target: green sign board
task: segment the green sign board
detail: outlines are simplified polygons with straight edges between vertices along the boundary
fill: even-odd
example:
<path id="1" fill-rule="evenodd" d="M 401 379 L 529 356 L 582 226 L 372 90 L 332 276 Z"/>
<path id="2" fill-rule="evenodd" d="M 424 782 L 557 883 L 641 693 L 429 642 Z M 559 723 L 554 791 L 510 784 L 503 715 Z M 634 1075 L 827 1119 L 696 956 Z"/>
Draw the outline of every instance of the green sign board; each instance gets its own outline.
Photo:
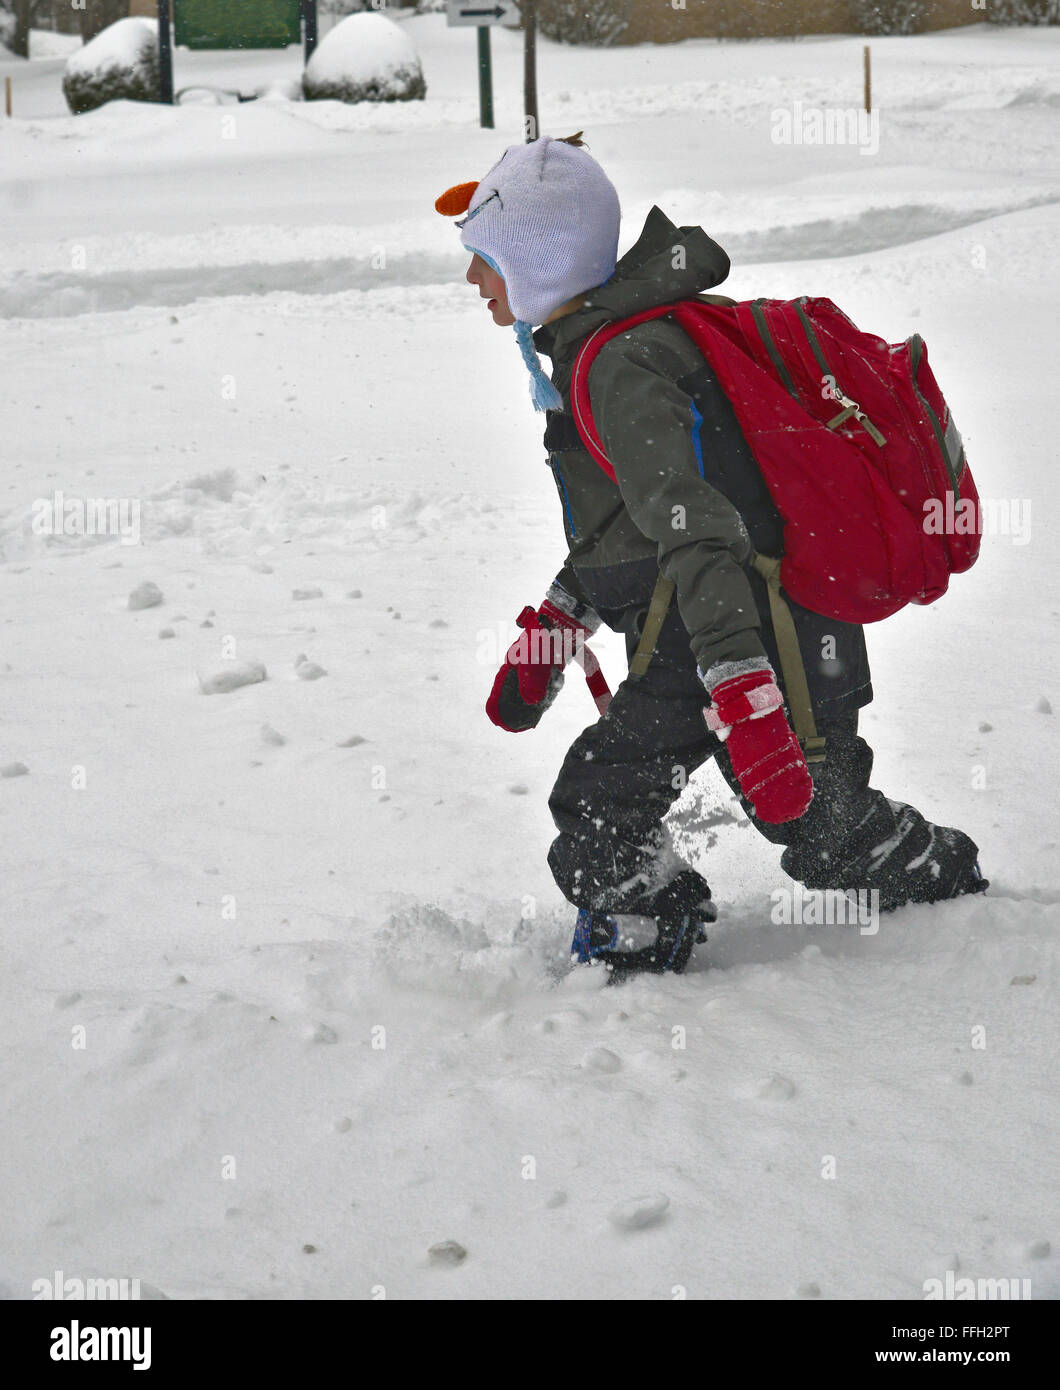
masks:
<path id="1" fill-rule="evenodd" d="M 299 43 L 301 39 L 299 0 L 174 0 L 174 43 L 194 49 L 269 48 Z"/>

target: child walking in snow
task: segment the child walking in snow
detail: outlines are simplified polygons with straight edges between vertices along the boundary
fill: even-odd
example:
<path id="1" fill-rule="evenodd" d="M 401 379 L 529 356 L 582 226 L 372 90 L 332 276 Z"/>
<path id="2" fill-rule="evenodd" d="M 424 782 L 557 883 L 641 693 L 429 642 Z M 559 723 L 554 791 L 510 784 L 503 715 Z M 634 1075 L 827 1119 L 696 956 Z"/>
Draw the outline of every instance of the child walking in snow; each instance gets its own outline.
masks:
<path id="1" fill-rule="evenodd" d="M 566 664 L 602 624 L 625 635 L 631 669 L 600 718 L 569 749 L 549 801 L 557 833 L 548 864 L 564 896 L 579 909 L 579 958 L 600 960 L 618 979 L 635 970 L 681 972 L 715 912 L 707 882 L 691 867 L 674 874 L 662 822 L 690 773 L 713 758 L 759 833 L 783 849 L 784 872 L 811 890 L 878 890 L 881 911 L 985 890 L 973 841 L 960 830 L 932 825 L 919 811 L 870 787 L 873 753 L 858 731 L 858 711 L 873 699 L 863 627 L 830 619 L 788 600 L 795 633 L 781 631 L 761 558 L 784 553 L 783 523 L 729 401 L 702 352 L 670 317 L 654 317 L 610 339 L 594 359 L 588 378 L 593 420 L 615 474 L 614 483 L 587 450 L 572 411 L 571 374 L 579 349 L 600 326 L 658 306 L 706 295 L 729 274 L 728 256 L 700 227 L 677 227 L 654 206 L 634 246 L 618 261 L 619 196 L 578 136 L 511 146 L 483 179 L 447 190 L 435 205 L 446 215 L 466 214 L 456 223 L 472 259 L 467 274 L 499 327 L 514 326 L 537 408 L 546 411 L 545 447 L 560 498 L 568 555 L 539 608 L 519 614 L 523 637 L 512 646 L 491 690 L 486 711 L 497 726 L 515 732 L 533 729 L 558 692 Z M 633 914 L 655 920 L 657 938 L 641 949 L 623 949 L 612 915 Z M 808 704 L 818 736 L 802 747 L 790 724 L 794 700 Z M 798 691 L 780 649 L 796 645 L 805 677 Z M 552 358 L 550 381 L 537 354 Z"/>

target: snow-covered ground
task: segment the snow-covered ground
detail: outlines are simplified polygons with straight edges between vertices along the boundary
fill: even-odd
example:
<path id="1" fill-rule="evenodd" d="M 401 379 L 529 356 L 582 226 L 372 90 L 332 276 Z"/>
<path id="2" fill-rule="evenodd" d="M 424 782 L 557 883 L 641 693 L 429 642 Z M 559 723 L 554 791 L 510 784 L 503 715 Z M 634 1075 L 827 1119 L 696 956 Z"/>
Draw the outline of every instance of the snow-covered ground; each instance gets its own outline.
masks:
<path id="1" fill-rule="evenodd" d="M 595 50 L 540 46 L 541 113 L 550 134 L 583 129 L 622 194 L 628 246 L 653 200 L 680 222 L 701 222 L 733 255 L 733 295 L 823 293 L 889 339 L 924 333 L 985 499 L 1031 505 L 1029 538 L 993 528 L 979 564 L 934 608 L 907 611 L 869 633 L 877 700 L 864 715 L 879 786 L 979 841 L 990 895 L 885 918 L 878 932 L 770 922 L 779 855 L 748 828 L 713 770 L 696 778 L 675 815 L 674 838 L 711 882 L 724 914 L 687 975 L 605 990 L 597 972 L 565 973 L 573 915 L 549 877 L 547 795 L 566 746 L 593 713 L 578 674 L 530 739 L 494 730 L 481 708 L 519 607 L 538 599 L 564 556 L 559 514 L 518 352 L 463 281 L 455 231 L 431 207 L 442 188 L 480 175 L 519 131 L 520 35 L 494 31 L 498 130 L 478 130 L 474 36 L 431 15 L 403 20 L 424 61 L 427 101 L 368 109 L 278 102 L 172 109 L 122 103 L 76 119 L 64 114 L 60 57 L 10 61 L 16 117 L 0 126 L 0 252 L 2 727 L 0 797 L 1 1076 L 9 1131 L 0 1152 L 0 1270 L 17 1292 L 44 1275 L 138 1277 L 172 1297 L 549 1298 L 921 1297 L 932 1276 L 1031 1278 L 1036 1299 L 1060 1294 L 1054 1134 L 1058 916 L 1055 355 L 1060 249 L 1060 31 L 985 28 L 873 43 L 879 151 L 772 143 L 775 111 L 859 103 L 860 38 Z M 140 541 L 33 534 L 34 503 L 55 493 L 139 503 Z M 300 74 L 298 50 L 178 55 L 176 82 L 253 88 Z M 202 694 L 200 682 L 231 661 L 264 663 L 269 679 L 226 694 Z M 662 1195 L 670 1205 L 633 1230 L 625 1204 Z M 451 1239 L 469 1252 L 458 1268 L 430 1261 L 427 1248 Z M 623 671 L 617 638 L 595 643 L 613 686 Z M 130 612 L 128 594 L 150 580 L 163 604 Z"/>

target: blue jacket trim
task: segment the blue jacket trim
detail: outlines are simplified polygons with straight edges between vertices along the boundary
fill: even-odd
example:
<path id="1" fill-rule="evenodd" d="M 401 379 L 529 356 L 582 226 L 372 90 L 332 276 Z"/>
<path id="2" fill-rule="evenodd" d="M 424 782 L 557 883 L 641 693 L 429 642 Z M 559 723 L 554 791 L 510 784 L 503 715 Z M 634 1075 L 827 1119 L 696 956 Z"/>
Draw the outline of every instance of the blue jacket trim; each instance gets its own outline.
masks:
<path id="1" fill-rule="evenodd" d="M 702 448 L 702 440 L 701 433 L 703 421 L 703 417 L 694 401 L 689 401 L 690 408 L 693 418 L 693 425 L 692 442 L 700 475 L 705 481 L 705 469 Z"/>

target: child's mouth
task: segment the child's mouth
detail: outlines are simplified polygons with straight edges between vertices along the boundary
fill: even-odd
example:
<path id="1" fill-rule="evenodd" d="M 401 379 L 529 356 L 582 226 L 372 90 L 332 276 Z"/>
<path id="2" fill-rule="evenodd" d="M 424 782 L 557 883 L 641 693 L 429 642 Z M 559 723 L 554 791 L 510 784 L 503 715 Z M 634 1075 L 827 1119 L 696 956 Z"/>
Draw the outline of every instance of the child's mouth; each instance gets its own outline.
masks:
<path id="1" fill-rule="evenodd" d="M 496 298 L 492 298 L 488 300 L 487 307 L 490 311 L 496 306 L 498 302 Z"/>

